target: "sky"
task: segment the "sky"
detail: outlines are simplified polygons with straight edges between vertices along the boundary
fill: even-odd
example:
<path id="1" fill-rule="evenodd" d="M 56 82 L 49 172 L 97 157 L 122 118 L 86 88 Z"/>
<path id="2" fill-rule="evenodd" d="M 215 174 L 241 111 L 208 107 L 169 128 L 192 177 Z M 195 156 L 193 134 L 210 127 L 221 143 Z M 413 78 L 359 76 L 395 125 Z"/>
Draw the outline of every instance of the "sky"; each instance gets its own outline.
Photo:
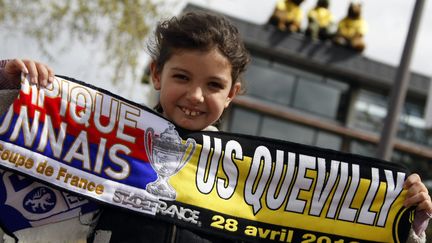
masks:
<path id="1" fill-rule="evenodd" d="M 35 41 L 15 33 L 11 35 L 0 31 L 2 42 L 0 46 L 0 58 L 32 58 L 50 64 L 58 74 L 70 76 L 109 90 L 137 102 L 145 102 L 144 98 L 148 92 L 148 87 L 142 87 L 135 85 L 129 85 L 130 89 L 125 89 L 124 83 L 119 86 L 113 86 L 109 80 L 110 68 L 102 65 L 104 56 L 103 51 L 97 44 L 77 43 L 62 51 L 58 48 L 58 54 L 55 60 L 48 60 L 38 49 Z M 368 31 L 365 36 L 366 48 L 363 54 L 369 58 L 395 66 L 399 64 L 410 22 L 415 0 L 362 0 L 363 6 L 363 17 L 368 25 Z M 275 0 L 169 0 L 173 1 L 180 1 L 167 15 L 175 14 L 188 2 L 206 6 L 228 14 L 259 24 L 265 23 L 274 9 Z M 411 70 L 428 76 L 432 76 L 432 22 L 432 2 L 425 0 L 420 26 L 411 63 Z M 330 1 L 330 9 L 337 21 L 343 18 L 346 14 L 350 0 Z M 315 5 L 316 0 L 306 0 L 300 5 L 305 13 Z M 146 56 L 142 56 L 142 65 L 145 65 Z M 133 80 L 126 80 L 125 83 L 133 83 Z M 302 25 L 306 26 L 306 19 Z"/>

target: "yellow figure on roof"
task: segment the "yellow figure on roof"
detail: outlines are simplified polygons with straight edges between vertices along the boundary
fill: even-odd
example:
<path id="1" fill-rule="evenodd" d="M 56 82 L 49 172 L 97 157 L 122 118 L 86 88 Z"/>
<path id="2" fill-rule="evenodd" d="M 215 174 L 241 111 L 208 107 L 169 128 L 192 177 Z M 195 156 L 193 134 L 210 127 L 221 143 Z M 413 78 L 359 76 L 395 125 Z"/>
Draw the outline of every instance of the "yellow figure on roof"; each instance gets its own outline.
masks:
<path id="1" fill-rule="evenodd" d="M 367 25 L 365 20 L 361 16 L 362 5 L 359 3 L 351 3 L 348 10 L 348 15 L 339 22 L 337 31 L 333 40 L 337 44 L 350 47 L 360 52 L 364 50 L 365 44 L 363 38 L 367 31 Z"/>
<path id="2" fill-rule="evenodd" d="M 334 17 L 333 16 L 329 9 L 329 0 L 318 0 L 318 1 L 315 7 L 309 11 L 308 16 L 308 25 L 305 33 L 313 38 L 322 40 L 327 39 L 330 35 L 330 27 L 332 26 Z"/>
<path id="3" fill-rule="evenodd" d="M 302 0 L 278 0 L 276 8 L 270 20 L 270 23 L 278 27 L 279 30 L 284 31 L 295 32 L 299 32 L 301 24 L 303 17 L 303 12 L 299 5 L 304 1 Z"/>

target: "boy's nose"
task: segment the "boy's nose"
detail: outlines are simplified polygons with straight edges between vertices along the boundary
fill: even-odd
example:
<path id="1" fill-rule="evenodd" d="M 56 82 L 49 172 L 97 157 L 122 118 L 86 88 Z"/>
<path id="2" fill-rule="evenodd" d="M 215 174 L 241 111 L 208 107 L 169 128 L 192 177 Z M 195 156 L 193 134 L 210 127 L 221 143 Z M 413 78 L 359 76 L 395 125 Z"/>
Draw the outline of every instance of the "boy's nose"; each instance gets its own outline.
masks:
<path id="1" fill-rule="evenodd" d="M 202 88 L 198 86 L 193 86 L 195 87 L 190 87 L 188 91 L 187 96 L 188 100 L 193 103 L 202 103 L 204 100 L 204 96 Z"/>

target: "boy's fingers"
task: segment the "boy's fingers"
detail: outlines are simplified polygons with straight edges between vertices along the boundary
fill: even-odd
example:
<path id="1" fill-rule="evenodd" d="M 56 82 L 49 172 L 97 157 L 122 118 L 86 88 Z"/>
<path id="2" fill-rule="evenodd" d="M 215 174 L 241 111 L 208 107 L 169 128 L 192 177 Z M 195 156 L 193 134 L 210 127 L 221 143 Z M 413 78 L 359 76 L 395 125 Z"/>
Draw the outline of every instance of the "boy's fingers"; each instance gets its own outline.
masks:
<path id="1" fill-rule="evenodd" d="M 420 192 L 419 186 L 416 184 L 411 185 L 409 188 L 408 188 L 406 197 L 408 198 L 409 197 L 413 197 L 411 196 L 418 194 L 416 193 Z"/>
<path id="2" fill-rule="evenodd" d="M 49 67 L 47 65 L 48 75 L 48 83 L 52 83 L 54 80 L 54 75 L 55 75 L 53 70 Z"/>
<path id="3" fill-rule="evenodd" d="M 408 176 L 409 177 L 405 180 L 404 184 L 404 188 L 406 189 L 410 187 L 414 184 L 418 182 L 421 182 L 421 179 L 419 175 L 415 173 Z"/>
<path id="4" fill-rule="evenodd" d="M 417 209 L 418 210 L 425 210 L 428 215 L 432 214 L 432 203 L 429 198 L 429 200 L 426 200 L 418 204 Z"/>
<path id="5" fill-rule="evenodd" d="M 19 70 L 24 73 L 26 74 L 30 73 L 29 72 L 26 66 L 25 67 L 25 63 L 20 59 L 14 59 L 13 62 L 14 62 L 17 67 L 18 65 Z"/>
<path id="6" fill-rule="evenodd" d="M 30 83 L 39 85 L 45 87 L 50 83 L 54 81 L 54 73 L 52 69 L 48 66 L 44 64 L 27 59 L 21 60 L 23 59 L 14 59 L 7 62 L 5 68 L 5 72 L 8 76 L 10 80 L 20 80 L 19 76 L 21 72 L 22 73 L 27 74 Z"/>
<path id="7" fill-rule="evenodd" d="M 423 204 L 425 201 L 427 206 L 428 204 L 426 203 L 431 201 L 431 199 L 428 193 L 426 192 L 420 192 L 411 196 L 407 196 L 407 197 L 404 202 L 404 206 L 408 207 Z"/>
<path id="8" fill-rule="evenodd" d="M 25 73 L 23 74 L 28 74 L 29 72 L 24 62 L 20 59 L 16 59 L 14 60 L 20 68 L 21 72 Z"/>
<path id="9" fill-rule="evenodd" d="M 23 61 L 29 72 L 30 82 L 34 84 L 38 84 L 38 71 L 35 62 L 34 62 L 30 60 L 23 60 Z"/>
<path id="10" fill-rule="evenodd" d="M 38 80 L 39 84 L 43 87 L 46 87 L 48 83 L 49 72 L 48 71 L 47 67 L 43 64 L 39 63 L 35 63 L 37 70 L 38 76 Z"/>
<path id="11" fill-rule="evenodd" d="M 29 72 L 24 62 L 20 59 L 15 59 L 8 61 L 5 68 L 6 72 L 13 76 L 18 75 L 19 75 L 19 72 L 24 72 L 22 73 L 28 74 Z"/>
<path id="12" fill-rule="evenodd" d="M 412 184 L 408 189 L 407 193 L 407 197 L 411 197 L 417 194 L 422 193 L 426 193 L 424 194 L 428 195 L 428 190 L 424 184 L 420 182 L 419 182 Z"/>

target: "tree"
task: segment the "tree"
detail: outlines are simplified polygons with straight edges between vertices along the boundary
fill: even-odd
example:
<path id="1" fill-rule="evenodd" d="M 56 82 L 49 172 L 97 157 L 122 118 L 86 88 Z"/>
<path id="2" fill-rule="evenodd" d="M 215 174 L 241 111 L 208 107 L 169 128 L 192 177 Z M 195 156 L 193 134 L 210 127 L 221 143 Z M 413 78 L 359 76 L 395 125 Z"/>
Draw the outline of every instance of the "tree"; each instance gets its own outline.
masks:
<path id="1" fill-rule="evenodd" d="M 94 0 L 90 1 L 84 0 L 67 1 L 51 0 L 31 0 L 26 1 L 0 0 L 0 26 L 6 30 L 19 31 L 37 40 L 40 48 L 47 57 L 54 58 L 49 47 L 60 36 L 66 36 L 71 41 L 93 42 L 98 41 L 102 43 L 107 63 L 114 66 L 114 74 L 112 81 L 122 80 L 129 71 L 135 81 L 143 67 L 138 67 L 138 58 L 146 47 L 145 40 L 151 30 L 151 28 L 160 17 L 168 4 L 173 5 L 176 1 L 126 0 Z M 60 45 L 67 46 L 67 42 Z"/>

